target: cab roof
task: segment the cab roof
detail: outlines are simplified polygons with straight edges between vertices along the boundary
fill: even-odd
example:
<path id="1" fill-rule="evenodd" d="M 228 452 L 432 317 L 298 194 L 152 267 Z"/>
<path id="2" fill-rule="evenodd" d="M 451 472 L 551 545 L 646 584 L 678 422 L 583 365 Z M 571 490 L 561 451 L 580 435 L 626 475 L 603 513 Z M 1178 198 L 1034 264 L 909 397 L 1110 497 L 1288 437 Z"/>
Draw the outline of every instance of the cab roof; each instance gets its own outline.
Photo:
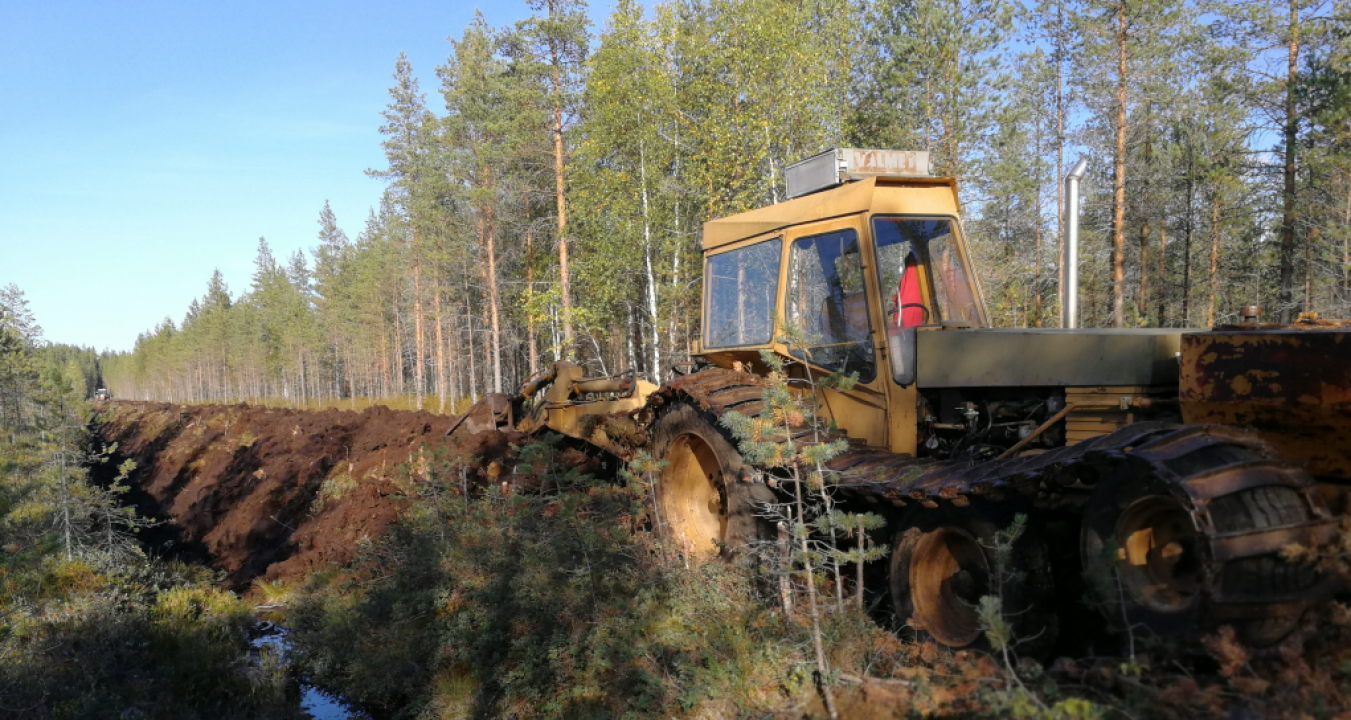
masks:
<path id="1" fill-rule="evenodd" d="M 960 211 L 956 180 L 950 177 L 918 178 L 898 178 L 872 177 L 787 201 L 704 223 L 702 247 L 705 252 L 739 241 L 802 223 L 865 212 L 907 214 L 957 215 Z"/>

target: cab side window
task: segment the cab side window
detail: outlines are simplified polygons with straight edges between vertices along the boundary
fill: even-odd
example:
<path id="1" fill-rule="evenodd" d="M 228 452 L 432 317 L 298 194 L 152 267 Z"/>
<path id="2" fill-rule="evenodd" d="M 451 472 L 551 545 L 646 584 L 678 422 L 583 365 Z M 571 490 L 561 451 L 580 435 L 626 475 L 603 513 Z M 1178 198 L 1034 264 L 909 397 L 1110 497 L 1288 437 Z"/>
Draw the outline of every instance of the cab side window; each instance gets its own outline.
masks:
<path id="1" fill-rule="evenodd" d="M 705 284 L 708 319 L 705 331 L 705 345 L 711 348 L 728 347 L 770 343 L 773 338 L 782 241 L 779 237 L 712 256 L 707 259 Z"/>
<path id="2" fill-rule="evenodd" d="M 789 262 L 789 284 L 785 321 L 806 338 L 806 347 L 793 347 L 794 354 L 827 370 L 857 373 L 860 382 L 869 382 L 875 378 L 876 366 L 870 335 L 868 308 L 863 278 L 862 256 L 857 232 L 851 228 L 795 240 L 791 247 Z"/>

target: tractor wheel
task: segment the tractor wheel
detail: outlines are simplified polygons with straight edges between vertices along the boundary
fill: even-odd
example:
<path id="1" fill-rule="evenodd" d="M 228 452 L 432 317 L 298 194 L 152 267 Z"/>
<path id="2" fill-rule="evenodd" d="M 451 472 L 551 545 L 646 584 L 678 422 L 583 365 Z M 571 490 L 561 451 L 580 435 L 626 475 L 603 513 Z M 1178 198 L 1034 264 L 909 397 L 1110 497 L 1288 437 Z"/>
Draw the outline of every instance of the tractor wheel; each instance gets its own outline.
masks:
<path id="1" fill-rule="evenodd" d="M 1269 457 L 1259 448 L 1236 444 L 1198 444 L 1185 436 L 1175 443 L 1184 450 L 1140 448 L 1140 455 L 1127 460 L 1101 478 L 1085 510 L 1082 528 L 1082 552 L 1087 580 L 1100 596 L 1100 606 L 1110 624 L 1174 641 L 1191 640 L 1223 623 L 1233 626 L 1241 643 L 1257 649 L 1274 646 L 1297 629 L 1307 608 L 1318 601 L 1326 580 L 1316 568 L 1282 560 L 1278 550 L 1289 543 L 1311 544 L 1312 533 L 1332 523 L 1307 474 Z"/>
<path id="2" fill-rule="evenodd" d="M 762 483 L 750 481 L 750 469 L 710 415 L 687 403 L 675 403 L 653 425 L 650 453 L 654 459 L 664 461 L 657 489 L 657 505 L 653 520 L 660 536 L 673 543 L 687 559 L 704 560 L 719 556 L 729 556 L 758 542 L 772 540 L 775 535 L 774 525 L 756 515 L 756 504 L 776 501 L 773 491 Z"/>
<path id="3" fill-rule="evenodd" d="M 909 629 L 917 641 L 930 640 L 951 648 L 990 648 L 977 611 L 981 597 L 994 594 L 1001 598 L 1003 615 L 1011 625 L 1019 654 L 1036 657 L 1046 654 L 1054 644 L 1057 628 L 1053 602 L 1053 579 L 1044 540 L 1038 527 L 1031 521 L 1003 559 L 1002 569 L 995 551 L 997 533 L 1013 524 L 1017 507 L 973 500 L 969 506 L 913 510 L 894 539 L 890 568 L 890 590 L 898 626 Z"/>

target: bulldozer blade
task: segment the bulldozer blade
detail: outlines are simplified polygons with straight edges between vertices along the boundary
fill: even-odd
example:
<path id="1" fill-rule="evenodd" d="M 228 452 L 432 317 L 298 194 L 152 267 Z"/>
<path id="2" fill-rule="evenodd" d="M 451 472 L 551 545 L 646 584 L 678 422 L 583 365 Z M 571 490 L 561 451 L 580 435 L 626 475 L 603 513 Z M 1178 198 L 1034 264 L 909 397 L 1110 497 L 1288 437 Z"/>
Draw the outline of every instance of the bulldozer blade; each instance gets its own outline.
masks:
<path id="1" fill-rule="evenodd" d="M 458 417 L 445 434 L 449 437 L 454 436 L 458 433 L 462 435 L 473 435 L 489 430 L 494 430 L 506 425 L 512 425 L 510 398 L 506 395 L 501 393 L 488 393 L 476 402 L 463 414 Z"/>

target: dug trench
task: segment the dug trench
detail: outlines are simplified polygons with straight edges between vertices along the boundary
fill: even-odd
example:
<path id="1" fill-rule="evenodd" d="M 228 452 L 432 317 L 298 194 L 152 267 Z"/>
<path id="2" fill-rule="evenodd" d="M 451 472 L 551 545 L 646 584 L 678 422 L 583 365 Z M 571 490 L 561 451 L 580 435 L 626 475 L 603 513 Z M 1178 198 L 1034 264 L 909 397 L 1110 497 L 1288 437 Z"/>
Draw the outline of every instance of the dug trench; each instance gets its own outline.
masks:
<path id="1" fill-rule="evenodd" d="M 379 405 L 363 411 L 302 411 L 249 406 L 116 402 L 96 417 L 95 434 L 112 452 L 91 470 L 97 483 L 107 485 L 127 459 L 137 464 L 126 480 L 126 500 L 142 515 L 162 522 L 141 532 L 140 542 L 153 554 L 207 564 L 223 572 L 232 589 L 245 592 L 255 580 L 291 580 L 348 562 L 363 541 L 377 539 L 406 506 L 399 484 L 406 482 L 407 463 L 420 453 L 460 458 L 475 484 L 493 479 L 525 436 L 491 431 L 452 439 L 445 436 L 455 418 L 424 412 L 394 411 Z"/>

